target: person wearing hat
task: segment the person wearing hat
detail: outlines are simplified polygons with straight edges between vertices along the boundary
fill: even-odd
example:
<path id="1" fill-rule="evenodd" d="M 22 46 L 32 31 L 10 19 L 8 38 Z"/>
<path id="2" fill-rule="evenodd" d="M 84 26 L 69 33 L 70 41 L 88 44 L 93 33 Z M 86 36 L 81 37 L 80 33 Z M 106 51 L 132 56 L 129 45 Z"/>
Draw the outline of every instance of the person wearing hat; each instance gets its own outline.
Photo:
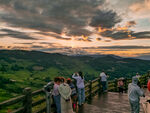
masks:
<path id="1" fill-rule="evenodd" d="M 132 79 L 132 84 L 131 82 L 128 86 L 128 96 L 131 108 L 131 113 L 139 113 L 140 109 L 140 104 L 139 101 L 140 103 L 140 98 L 141 96 L 145 97 L 144 93 L 137 84 L 138 83 L 138 79 L 135 75 Z"/>
<path id="2" fill-rule="evenodd" d="M 61 113 L 74 113 L 72 108 L 71 99 L 71 92 L 72 92 L 70 87 L 66 82 L 65 84 L 65 79 L 62 78 L 62 82 L 59 87 L 58 89 L 61 96 Z"/>

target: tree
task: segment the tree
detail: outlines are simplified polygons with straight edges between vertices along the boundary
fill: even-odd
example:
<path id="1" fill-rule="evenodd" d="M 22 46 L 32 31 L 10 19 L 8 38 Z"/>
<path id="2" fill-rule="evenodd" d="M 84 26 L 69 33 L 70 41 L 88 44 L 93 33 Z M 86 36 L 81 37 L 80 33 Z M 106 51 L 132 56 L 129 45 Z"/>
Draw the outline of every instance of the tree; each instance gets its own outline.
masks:
<path id="1" fill-rule="evenodd" d="M 2 71 L 2 73 L 7 72 L 7 66 L 9 65 L 1 65 L 0 71 Z"/>

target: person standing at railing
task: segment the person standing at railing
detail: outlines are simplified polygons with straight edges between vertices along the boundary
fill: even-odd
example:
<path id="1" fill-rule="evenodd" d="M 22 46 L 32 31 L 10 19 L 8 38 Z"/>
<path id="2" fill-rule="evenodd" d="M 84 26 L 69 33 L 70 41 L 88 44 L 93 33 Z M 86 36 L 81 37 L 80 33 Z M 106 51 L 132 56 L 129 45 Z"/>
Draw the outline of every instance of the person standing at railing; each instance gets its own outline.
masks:
<path id="1" fill-rule="evenodd" d="M 145 97 L 144 93 L 137 84 L 138 83 L 138 79 L 135 75 L 132 79 L 132 84 L 131 82 L 128 86 L 128 96 L 131 108 L 131 113 L 139 113 L 140 109 L 140 103 L 139 103 L 140 101 L 140 97 L 143 96 Z"/>
<path id="2" fill-rule="evenodd" d="M 118 84 L 119 93 L 123 93 L 123 87 L 124 85 L 123 78 L 119 78 L 118 81 L 117 85 Z"/>
<path id="3" fill-rule="evenodd" d="M 74 73 L 72 76 L 72 78 L 76 80 L 77 89 L 78 93 L 78 105 L 80 106 L 84 104 L 85 100 L 85 88 L 84 81 L 84 77 L 81 71 L 77 73 Z"/>
<path id="4" fill-rule="evenodd" d="M 59 77 L 55 77 L 54 80 L 53 92 L 52 93 L 55 105 L 56 105 L 57 113 L 61 113 L 61 109 L 60 96 L 60 92 L 59 94 L 58 88 L 59 86 L 61 81 Z"/>
<path id="5" fill-rule="evenodd" d="M 75 85 L 73 84 L 71 79 L 69 77 L 67 80 L 67 83 L 70 87 L 72 91 L 71 95 L 72 105 L 74 112 L 76 110 L 77 104 L 77 93 Z"/>
<path id="6" fill-rule="evenodd" d="M 61 96 L 61 113 L 74 113 L 72 108 L 71 99 L 71 92 L 72 92 L 70 87 L 66 82 L 65 84 L 65 79 L 63 78 L 61 78 L 61 83 L 59 87 L 58 88 L 59 92 Z"/>
<path id="7" fill-rule="evenodd" d="M 104 71 L 103 70 L 101 74 L 100 72 L 100 75 L 102 87 L 103 92 L 107 92 L 107 78 L 108 78 Z"/>

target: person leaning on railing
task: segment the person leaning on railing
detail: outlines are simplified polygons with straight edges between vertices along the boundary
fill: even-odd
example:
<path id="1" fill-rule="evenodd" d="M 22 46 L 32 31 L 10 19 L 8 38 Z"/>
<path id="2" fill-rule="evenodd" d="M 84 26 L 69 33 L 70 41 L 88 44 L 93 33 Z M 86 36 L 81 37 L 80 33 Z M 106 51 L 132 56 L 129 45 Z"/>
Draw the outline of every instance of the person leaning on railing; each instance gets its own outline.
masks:
<path id="1" fill-rule="evenodd" d="M 103 92 L 107 92 L 107 80 L 108 76 L 106 75 L 104 71 L 103 70 L 101 74 L 100 72 L 100 75 L 102 87 Z"/>

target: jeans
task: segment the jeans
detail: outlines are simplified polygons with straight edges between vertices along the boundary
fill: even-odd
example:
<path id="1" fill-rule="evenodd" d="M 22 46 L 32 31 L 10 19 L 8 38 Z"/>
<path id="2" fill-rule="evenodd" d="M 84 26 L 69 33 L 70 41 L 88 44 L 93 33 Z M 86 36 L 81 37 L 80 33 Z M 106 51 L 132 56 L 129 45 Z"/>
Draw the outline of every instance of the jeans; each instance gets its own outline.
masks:
<path id="1" fill-rule="evenodd" d="M 78 104 L 80 105 L 85 102 L 85 89 L 83 88 L 78 88 Z"/>
<path id="2" fill-rule="evenodd" d="M 58 96 L 53 96 L 55 104 L 56 104 L 57 112 L 57 113 L 61 113 L 61 108 L 60 95 L 56 95 Z"/>
<path id="3" fill-rule="evenodd" d="M 140 109 L 140 105 L 139 102 L 128 101 L 130 102 L 131 109 L 131 113 L 139 113 Z"/>
<path id="4" fill-rule="evenodd" d="M 107 90 L 107 88 L 106 83 L 108 82 L 104 81 L 101 81 L 103 91 Z"/>

